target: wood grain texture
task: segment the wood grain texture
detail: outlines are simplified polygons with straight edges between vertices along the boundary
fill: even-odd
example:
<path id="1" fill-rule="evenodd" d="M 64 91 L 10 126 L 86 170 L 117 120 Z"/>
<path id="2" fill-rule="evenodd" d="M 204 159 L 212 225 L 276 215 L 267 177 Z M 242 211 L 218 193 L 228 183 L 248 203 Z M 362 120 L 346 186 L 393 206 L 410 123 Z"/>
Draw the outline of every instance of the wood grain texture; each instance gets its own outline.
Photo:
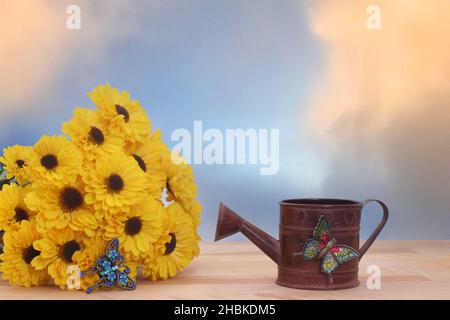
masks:
<path id="1" fill-rule="evenodd" d="M 63 291 L 54 286 L 47 286 L 27 289 L 9 286 L 6 280 L 0 280 L 0 299 L 409 299 L 450 299 L 450 241 L 377 241 L 360 262 L 359 278 L 361 285 L 356 288 L 334 291 L 312 291 L 291 289 L 279 286 L 274 283 L 277 269 L 275 264 L 250 243 L 245 242 L 239 243 L 223 242 L 202 244 L 202 255 L 193 261 L 189 267 L 175 278 L 160 282 L 151 282 L 144 280 L 138 280 L 138 288 L 134 291 L 100 291 L 90 295 L 77 291 Z M 366 270 L 369 265 L 378 265 L 381 269 L 381 290 L 369 290 L 366 285 L 367 274 Z"/>

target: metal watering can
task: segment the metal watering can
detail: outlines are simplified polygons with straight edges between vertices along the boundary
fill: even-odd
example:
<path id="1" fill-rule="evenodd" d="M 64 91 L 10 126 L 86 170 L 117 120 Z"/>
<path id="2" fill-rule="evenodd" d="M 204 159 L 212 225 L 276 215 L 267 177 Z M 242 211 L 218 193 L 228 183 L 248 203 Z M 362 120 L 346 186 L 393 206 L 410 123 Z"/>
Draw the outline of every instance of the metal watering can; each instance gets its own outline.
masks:
<path id="1" fill-rule="evenodd" d="M 375 240 L 387 222 L 389 213 L 387 206 L 379 200 L 369 199 L 362 202 L 342 199 L 294 199 L 284 200 L 279 203 L 280 209 L 279 241 L 238 215 L 222 203 L 220 205 L 216 229 L 215 242 L 238 232 L 242 233 L 278 265 L 278 275 L 276 283 L 282 286 L 301 289 L 330 290 L 349 288 L 358 286 L 358 267 L 359 261 Z M 380 222 L 371 235 L 360 248 L 359 243 L 359 236 L 362 207 L 371 202 L 379 203 L 383 211 L 383 216 Z"/>

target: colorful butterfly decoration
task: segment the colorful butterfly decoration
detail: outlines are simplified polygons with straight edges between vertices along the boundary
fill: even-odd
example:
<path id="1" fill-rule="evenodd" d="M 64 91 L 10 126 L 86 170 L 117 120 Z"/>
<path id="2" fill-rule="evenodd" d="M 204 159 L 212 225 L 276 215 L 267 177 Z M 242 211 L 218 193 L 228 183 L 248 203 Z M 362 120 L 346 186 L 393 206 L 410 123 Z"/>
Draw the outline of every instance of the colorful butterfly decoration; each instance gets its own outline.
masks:
<path id="1" fill-rule="evenodd" d="M 342 245 L 337 245 L 337 241 L 331 237 L 330 228 L 329 224 L 325 216 L 321 215 L 317 224 L 313 232 L 313 238 L 307 240 L 304 244 L 302 252 L 294 253 L 294 256 L 302 255 L 305 260 L 322 259 L 321 266 L 321 271 L 329 275 L 330 283 L 333 283 L 332 274 L 338 266 L 346 262 L 350 261 L 359 257 L 358 252 L 350 246 Z"/>
<path id="2" fill-rule="evenodd" d="M 130 270 L 127 266 L 123 266 L 124 258 L 119 251 L 119 243 L 118 239 L 112 239 L 106 247 L 105 253 L 98 258 L 97 259 L 93 267 L 81 272 L 81 276 L 85 276 L 90 274 L 97 273 L 100 279 L 93 285 L 86 290 L 87 293 L 91 293 L 96 289 L 101 287 L 112 288 L 116 287 L 127 290 L 132 290 L 136 288 L 136 283 L 129 277 Z"/>

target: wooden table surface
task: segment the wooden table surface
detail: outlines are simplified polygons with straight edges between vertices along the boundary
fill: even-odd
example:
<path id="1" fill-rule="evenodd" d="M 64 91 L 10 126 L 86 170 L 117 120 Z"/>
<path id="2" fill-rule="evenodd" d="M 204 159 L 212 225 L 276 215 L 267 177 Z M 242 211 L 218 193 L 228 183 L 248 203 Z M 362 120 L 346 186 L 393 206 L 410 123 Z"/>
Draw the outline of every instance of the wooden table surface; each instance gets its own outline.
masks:
<path id="1" fill-rule="evenodd" d="M 203 243 L 202 254 L 183 272 L 176 277 L 167 281 L 153 282 L 139 279 L 136 291 L 102 291 L 89 295 L 79 291 L 63 291 L 54 286 L 27 288 L 10 287 L 5 280 L 0 280 L 0 299 L 450 299 L 450 241 L 377 241 L 361 261 L 359 278 L 362 285 L 356 288 L 334 291 L 319 291 L 299 290 L 282 287 L 275 284 L 276 265 L 252 244 L 247 242 L 235 242 Z M 381 290 L 369 290 L 365 284 L 368 277 L 367 269 L 368 265 L 378 265 L 381 270 Z"/>

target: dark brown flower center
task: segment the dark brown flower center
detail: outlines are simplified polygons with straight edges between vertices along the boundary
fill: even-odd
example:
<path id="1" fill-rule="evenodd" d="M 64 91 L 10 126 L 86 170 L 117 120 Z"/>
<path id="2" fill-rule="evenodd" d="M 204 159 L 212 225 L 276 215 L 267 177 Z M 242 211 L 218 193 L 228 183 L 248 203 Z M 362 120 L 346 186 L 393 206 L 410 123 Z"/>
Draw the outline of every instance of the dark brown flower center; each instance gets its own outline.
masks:
<path id="1" fill-rule="evenodd" d="M 73 262 L 72 258 L 74 253 L 77 251 L 81 249 L 81 248 L 77 241 L 76 240 L 72 240 L 70 241 L 65 243 L 61 246 L 60 251 L 60 255 L 61 259 L 68 263 L 72 263 Z"/>
<path id="2" fill-rule="evenodd" d="M 128 219 L 125 224 L 125 233 L 128 235 L 132 236 L 137 234 L 141 231 L 142 227 L 142 222 L 140 218 L 138 217 L 133 217 L 129 219 Z"/>
<path id="3" fill-rule="evenodd" d="M 83 197 L 81 193 L 76 188 L 72 187 L 65 187 L 61 192 L 60 196 L 60 200 L 63 207 L 69 211 L 71 211 L 75 210 L 80 207 L 83 203 Z"/>
<path id="4" fill-rule="evenodd" d="M 124 118 L 125 122 L 129 122 L 129 113 L 126 108 L 122 106 L 117 104 L 118 105 L 115 105 L 116 110 L 117 114 L 122 115 Z"/>
<path id="5" fill-rule="evenodd" d="M 23 251 L 23 260 L 24 260 L 26 264 L 30 264 L 32 260 L 36 257 L 40 255 L 41 252 L 37 250 L 31 245 Z"/>
<path id="6" fill-rule="evenodd" d="M 168 195 L 173 197 L 173 198 L 175 197 L 173 192 L 170 187 L 169 181 L 167 178 L 166 184 L 166 188 Z"/>
<path id="7" fill-rule="evenodd" d="M 54 169 L 58 164 L 57 158 L 55 155 L 51 154 L 47 154 L 41 158 L 41 165 L 47 169 L 50 170 Z"/>
<path id="8" fill-rule="evenodd" d="M 99 145 L 103 144 L 104 140 L 104 135 L 102 131 L 99 128 L 95 127 L 91 127 L 90 131 L 89 132 L 89 140 L 93 143 Z"/>
<path id="9" fill-rule="evenodd" d="M 165 244 L 166 249 L 165 250 L 164 255 L 168 255 L 172 253 L 175 250 L 177 242 L 176 235 L 173 233 L 169 233 L 170 237 L 171 235 L 171 240 Z"/>
<path id="10" fill-rule="evenodd" d="M 19 168 L 23 168 L 25 165 L 25 161 L 20 159 L 19 158 L 16 162 L 16 164 Z"/>
<path id="11" fill-rule="evenodd" d="M 108 189 L 113 192 L 119 192 L 123 189 L 124 185 L 124 181 L 123 181 L 122 177 L 117 174 L 111 174 L 107 179 L 107 181 Z"/>
<path id="12" fill-rule="evenodd" d="M 28 213 L 25 209 L 18 207 L 16 207 L 15 210 L 15 215 L 14 217 L 17 222 L 23 221 L 24 220 L 28 220 Z"/>
<path id="13" fill-rule="evenodd" d="M 146 172 L 147 171 L 147 167 L 145 162 L 144 161 L 139 155 L 134 154 L 132 155 L 138 164 L 139 166 L 142 170 L 142 171 Z"/>

